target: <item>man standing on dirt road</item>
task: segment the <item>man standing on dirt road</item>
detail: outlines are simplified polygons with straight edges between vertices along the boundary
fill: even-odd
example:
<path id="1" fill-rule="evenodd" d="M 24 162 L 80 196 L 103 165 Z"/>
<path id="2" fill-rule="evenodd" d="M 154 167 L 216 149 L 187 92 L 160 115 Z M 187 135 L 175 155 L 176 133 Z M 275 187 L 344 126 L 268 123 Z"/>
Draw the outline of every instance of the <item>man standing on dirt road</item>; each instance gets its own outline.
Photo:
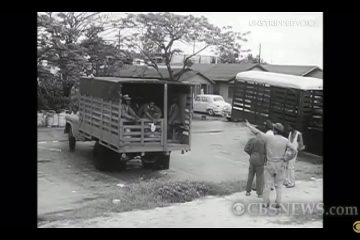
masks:
<path id="1" fill-rule="evenodd" d="M 250 139 L 245 146 L 244 151 L 250 155 L 249 164 L 249 171 L 246 189 L 246 196 L 250 196 L 251 189 L 254 177 L 256 174 L 256 190 L 258 197 L 262 197 L 263 192 L 264 180 L 264 174 L 265 152 L 266 154 L 265 147 L 265 142 L 260 136 L 256 136 L 256 137 Z"/>
<path id="2" fill-rule="evenodd" d="M 295 187 L 295 163 L 297 158 L 297 154 L 295 154 L 295 156 L 287 162 L 286 172 L 285 176 L 286 178 L 284 184 L 287 188 L 290 188 Z M 303 150 L 305 147 L 303 143 L 303 140 L 301 132 L 297 131 L 290 123 L 288 126 L 289 131 L 289 135 L 288 139 L 297 149 L 299 151 Z"/>
<path id="3" fill-rule="evenodd" d="M 283 182 L 284 182 L 286 162 L 285 161 L 285 153 L 288 147 L 290 149 L 295 153 L 297 153 L 296 147 L 291 144 L 289 140 L 284 137 L 280 135 L 284 130 L 283 124 L 279 123 L 274 124 L 274 135 L 267 135 L 254 127 L 246 120 L 246 126 L 255 134 L 261 137 L 265 141 L 266 151 L 266 161 L 264 169 L 264 175 L 265 185 L 263 194 L 263 198 L 265 203 L 265 207 L 270 207 L 270 190 L 273 185 L 275 185 L 276 191 L 276 208 L 280 207 Z"/>

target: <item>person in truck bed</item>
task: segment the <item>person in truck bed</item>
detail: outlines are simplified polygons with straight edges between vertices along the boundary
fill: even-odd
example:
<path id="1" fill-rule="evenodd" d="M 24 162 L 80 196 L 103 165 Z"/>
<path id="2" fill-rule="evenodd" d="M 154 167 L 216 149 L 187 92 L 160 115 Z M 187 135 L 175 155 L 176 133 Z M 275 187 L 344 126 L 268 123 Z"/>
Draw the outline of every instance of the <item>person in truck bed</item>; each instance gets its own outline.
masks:
<path id="1" fill-rule="evenodd" d="M 129 95 L 124 95 L 123 97 L 124 103 L 121 104 L 121 117 L 127 120 L 132 121 L 138 121 L 140 119 L 139 117 L 132 108 L 131 105 L 131 99 Z"/>
<path id="2" fill-rule="evenodd" d="M 154 102 L 152 101 L 151 101 L 148 103 L 143 104 L 140 108 L 139 113 L 138 113 L 141 118 L 146 118 L 153 121 L 161 118 L 162 116 L 162 112 L 160 108 L 156 106 Z"/>
<path id="3" fill-rule="evenodd" d="M 180 108 L 178 102 L 178 98 L 173 96 L 170 108 L 168 114 L 168 136 L 169 138 L 173 138 L 174 133 L 177 128 L 182 124 L 180 113 Z"/>

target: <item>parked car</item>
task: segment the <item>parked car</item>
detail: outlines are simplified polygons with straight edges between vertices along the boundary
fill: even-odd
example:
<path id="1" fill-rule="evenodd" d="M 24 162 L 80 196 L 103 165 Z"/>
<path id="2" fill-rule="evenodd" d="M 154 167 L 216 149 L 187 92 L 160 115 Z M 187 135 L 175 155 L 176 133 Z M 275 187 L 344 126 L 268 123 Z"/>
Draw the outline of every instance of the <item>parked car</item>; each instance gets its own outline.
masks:
<path id="1" fill-rule="evenodd" d="M 195 97 L 194 104 L 194 112 L 200 112 L 207 113 L 212 116 L 215 115 L 221 115 L 226 117 L 230 117 L 231 113 L 231 104 L 227 103 L 223 98 L 223 97 L 219 95 L 204 94 L 202 95 L 198 95 Z"/>

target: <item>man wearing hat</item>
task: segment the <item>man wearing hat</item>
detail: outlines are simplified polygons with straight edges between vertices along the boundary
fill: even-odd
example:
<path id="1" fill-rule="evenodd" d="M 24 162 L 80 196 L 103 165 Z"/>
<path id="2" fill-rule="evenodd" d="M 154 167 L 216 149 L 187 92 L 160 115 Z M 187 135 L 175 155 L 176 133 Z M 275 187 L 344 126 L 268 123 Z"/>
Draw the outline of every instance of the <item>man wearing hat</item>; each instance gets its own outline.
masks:
<path id="1" fill-rule="evenodd" d="M 265 141 L 266 157 L 266 161 L 264 169 L 264 177 L 265 183 L 263 195 L 264 202 L 266 207 L 269 207 L 270 203 L 270 198 L 269 196 L 271 187 L 275 184 L 276 192 L 276 208 L 280 208 L 282 188 L 285 176 L 286 160 L 287 160 L 285 155 L 287 148 L 291 149 L 295 153 L 297 153 L 297 150 L 295 146 L 291 144 L 289 140 L 280 134 L 284 131 L 284 127 L 281 123 L 277 123 L 273 125 L 274 129 L 274 135 L 267 135 L 254 127 L 246 120 L 246 126 L 255 134 L 261 137 Z"/>
<path id="2" fill-rule="evenodd" d="M 265 134 L 270 135 L 274 135 L 273 128 L 274 128 L 273 124 L 270 120 L 266 120 L 266 122 L 264 122 L 265 130 Z"/>
<path id="3" fill-rule="evenodd" d="M 131 99 L 129 95 L 124 95 L 123 97 L 124 103 L 122 103 L 121 108 L 121 117 L 127 120 L 134 121 L 138 121 L 140 119 L 139 117 L 131 107 Z"/>

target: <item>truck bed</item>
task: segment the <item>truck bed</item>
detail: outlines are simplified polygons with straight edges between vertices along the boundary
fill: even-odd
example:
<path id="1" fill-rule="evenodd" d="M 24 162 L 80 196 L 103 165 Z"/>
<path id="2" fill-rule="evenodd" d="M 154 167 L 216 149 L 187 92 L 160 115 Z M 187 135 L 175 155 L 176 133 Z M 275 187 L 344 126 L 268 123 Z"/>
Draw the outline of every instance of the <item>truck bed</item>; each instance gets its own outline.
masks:
<path id="1" fill-rule="evenodd" d="M 90 139 L 99 141 L 99 143 L 118 152 L 152 152 L 165 151 L 186 150 L 190 150 L 190 130 L 191 118 L 189 109 L 187 112 L 186 120 L 183 127 L 183 135 L 185 140 L 173 139 L 167 139 L 165 127 L 164 119 L 160 119 L 154 122 L 146 119 L 142 119 L 136 123 L 127 121 L 121 118 L 120 109 L 120 103 L 106 102 L 99 98 L 95 98 L 86 96 L 81 96 L 80 100 L 79 109 L 80 114 L 79 121 L 79 132 L 87 138 Z M 151 131 L 151 124 L 155 125 L 156 129 L 155 131 Z"/>

